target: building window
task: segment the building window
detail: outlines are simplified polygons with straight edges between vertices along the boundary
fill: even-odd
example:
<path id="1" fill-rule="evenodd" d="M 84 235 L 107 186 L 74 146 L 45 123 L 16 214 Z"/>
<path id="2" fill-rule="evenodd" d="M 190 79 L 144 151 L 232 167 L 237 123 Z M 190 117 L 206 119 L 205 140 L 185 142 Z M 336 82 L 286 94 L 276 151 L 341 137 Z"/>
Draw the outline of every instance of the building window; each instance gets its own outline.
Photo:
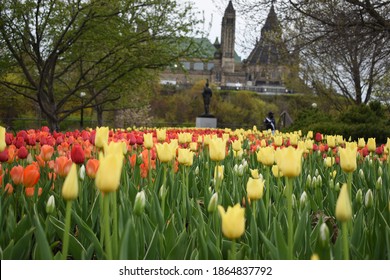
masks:
<path id="1" fill-rule="evenodd" d="M 189 70 L 190 70 L 190 62 L 183 62 L 182 64 L 184 69 Z"/>
<path id="2" fill-rule="evenodd" d="M 204 70 L 204 64 L 200 62 L 196 62 L 195 64 L 194 62 L 194 70 Z"/>
<path id="3" fill-rule="evenodd" d="M 214 67 L 214 63 L 208 63 L 207 66 L 207 70 L 212 70 Z"/>

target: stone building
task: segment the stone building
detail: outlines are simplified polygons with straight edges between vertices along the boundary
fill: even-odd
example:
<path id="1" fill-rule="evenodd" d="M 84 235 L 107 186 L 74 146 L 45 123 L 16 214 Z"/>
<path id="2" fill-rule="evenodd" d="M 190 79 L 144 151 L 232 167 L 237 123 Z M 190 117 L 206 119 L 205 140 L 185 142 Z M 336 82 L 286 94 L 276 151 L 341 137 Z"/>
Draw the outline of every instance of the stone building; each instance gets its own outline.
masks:
<path id="1" fill-rule="evenodd" d="M 182 66 L 186 72 L 172 70 L 166 71 L 162 74 L 161 79 L 162 83 L 169 83 L 178 85 L 187 84 L 191 84 L 199 80 L 204 80 L 208 79 L 211 83 L 223 88 L 246 89 L 266 93 L 284 93 L 289 91 L 285 86 L 284 80 L 291 74 L 289 70 L 294 60 L 288 51 L 282 40 L 282 31 L 273 4 L 270 9 L 264 25 L 261 30 L 260 38 L 256 43 L 248 58 L 241 60 L 237 55 L 235 51 L 236 13 L 232 1 L 230 0 L 226 8 L 222 19 L 221 32 L 221 42 L 217 39 L 213 45 L 206 39 L 199 40 L 209 52 L 204 58 L 182 61 Z"/>

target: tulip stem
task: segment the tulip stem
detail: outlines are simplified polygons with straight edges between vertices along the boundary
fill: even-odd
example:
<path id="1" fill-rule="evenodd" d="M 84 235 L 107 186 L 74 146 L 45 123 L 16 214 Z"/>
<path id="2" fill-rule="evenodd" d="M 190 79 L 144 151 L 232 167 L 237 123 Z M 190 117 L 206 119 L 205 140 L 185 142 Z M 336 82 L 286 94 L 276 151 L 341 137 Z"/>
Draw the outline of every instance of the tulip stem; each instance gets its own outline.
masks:
<path id="1" fill-rule="evenodd" d="M 348 224 L 347 222 L 343 222 L 342 225 L 342 232 L 343 248 L 343 252 L 344 260 L 349 260 L 349 252 L 348 235 Z"/>
<path id="2" fill-rule="evenodd" d="M 287 177 L 286 180 L 286 186 L 287 206 L 287 212 L 288 232 L 288 259 L 291 260 L 293 259 L 293 245 L 294 247 L 293 240 L 293 223 L 292 214 L 293 216 L 292 209 L 292 187 L 293 179 Z"/>
<path id="3" fill-rule="evenodd" d="M 66 204 L 66 208 L 65 225 L 64 233 L 63 238 L 62 255 L 62 259 L 65 260 L 67 259 L 69 243 L 70 226 L 71 222 L 71 214 L 72 204 L 72 200 L 68 200 Z"/>
<path id="4" fill-rule="evenodd" d="M 228 259 L 232 260 L 236 260 L 236 239 L 233 239 L 231 242 L 231 247 L 230 258 Z"/>
<path id="5" fill-rule="evenodd" d="M 348 172 L 347 175 L 347 184 L 348 192 L 350 200 L 351 203 L 352 195 L 352 177 L 353 173 L 352 172 Z"/>
<path id="6" fill-rule="evenodd" d="M 112 206 L 113 224 L 113 255 L 116 259 L 118 255 L 118 227 L 117 208 L 117 193 L 115 192 L 113 192 L 112 196 L 111 194 L 112 200 Z"/>
<path id="7" fill-rule="evenodd" d="M 148 150 L 148 183 L 149 189 L 151 189 L 152 183 L 151 168 L 151 153 L 150 149 L 146 149 Z"/>
<path id="8" fill-rule="evenodd" d="M 109 211 L 110 197 L 110 193 L 104 193 L 103 202 L 103 208 L 104 214 L 103 212 L 104 218 L 104 223 L 103 221 L 104 226 L 105 246 L 106 253 L 106 257 L 108 260 L 112 260 L 112 248 L 111 239 L 110 228 Z"/>
<path id="9" fill-rule="evenodd" d="M 270 189 L 271 191 L 269 180 L 270 174 L 270 170 L 269 166 L 265 166 L 266 172 L 266 187 L 265 185 L 266 201 L 265 205 L 266 207 L 266 216 L 268 216 L 269 203 L 270 199 Z"/>

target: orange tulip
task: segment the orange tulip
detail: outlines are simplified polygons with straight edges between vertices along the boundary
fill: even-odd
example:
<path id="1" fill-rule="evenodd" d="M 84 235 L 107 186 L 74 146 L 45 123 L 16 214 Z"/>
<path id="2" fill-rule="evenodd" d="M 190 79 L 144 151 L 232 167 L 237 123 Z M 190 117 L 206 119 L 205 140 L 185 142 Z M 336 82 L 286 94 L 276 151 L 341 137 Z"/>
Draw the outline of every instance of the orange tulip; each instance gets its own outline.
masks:
<path id="1" fill-rule="evenodd" d="M 28 197 L 32 197 L 34 195 L 35 189 L 34 187 L 27 187 L 29 188 L 25 188 L 25 195 Z M 39 197 L 42 193 L 42 188 L 39 188 L 38 191 L 38 195 Z"/>
<path id="2" fill-rule="evenodd" d="M 99 160 L 95 159 L 89 159 L 86 164 L 86 172 L 87 176 L 93 179 L 96 177 L 96 173 L 99 167 Z"/>
<path id="3" fill-rule="evenodd" d="M 11 169 L 10 174 L 11 178 L 14 183 L 14 184 L 18 185 L 23 183 L 23 174 L 24 170 L 23 166 L 17 165 L 19 166 L 15 166 Z"/>
<path id="4" fill-rule="evenodd" d="M 52 146 L 48 145 L 43 145 L 41 148 L 41 150 L 40 155 L 45 162 L 50 160 L 54 152 L 54 148 Z"/>
<path id="5" fill-rule="evenodd" d="M 40 173 L 38 168 L 37 168 L 35 164 L 31 164 L 25 167 L 23 174 L 23 185 L 27 188 L 33 188 L 37 183 L 40 177 Z"/>
<path id="6" fill-rule="evenodd" d="M 7 183 L 5 187 L 5 190 L 9 195 L 13 193 L 14 189 L 12 185 L 9 183 Z"/>
<path id="7" fill-rule="evenodd" d="M 59 156 L 61 157 L 57 157 L 55 161 L 54 170 L 60 177 L 66 177 L 69 172 L 70 169 L 72 164 L 72 160 L 64 156 Z"/>

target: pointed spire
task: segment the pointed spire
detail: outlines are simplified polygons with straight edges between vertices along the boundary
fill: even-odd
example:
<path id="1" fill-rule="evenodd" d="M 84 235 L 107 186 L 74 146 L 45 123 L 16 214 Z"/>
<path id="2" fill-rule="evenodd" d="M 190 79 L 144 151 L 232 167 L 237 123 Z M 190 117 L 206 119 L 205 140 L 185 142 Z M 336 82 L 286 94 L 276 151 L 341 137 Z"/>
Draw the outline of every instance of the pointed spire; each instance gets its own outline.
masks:
<path id="1" fill-rule="evenodd" d="M 233 6 L 232 0 L 230 0 L 226 9 L 225 8 L 225 13 L 230 13 L 235 12 L 235 10 Z"/>

